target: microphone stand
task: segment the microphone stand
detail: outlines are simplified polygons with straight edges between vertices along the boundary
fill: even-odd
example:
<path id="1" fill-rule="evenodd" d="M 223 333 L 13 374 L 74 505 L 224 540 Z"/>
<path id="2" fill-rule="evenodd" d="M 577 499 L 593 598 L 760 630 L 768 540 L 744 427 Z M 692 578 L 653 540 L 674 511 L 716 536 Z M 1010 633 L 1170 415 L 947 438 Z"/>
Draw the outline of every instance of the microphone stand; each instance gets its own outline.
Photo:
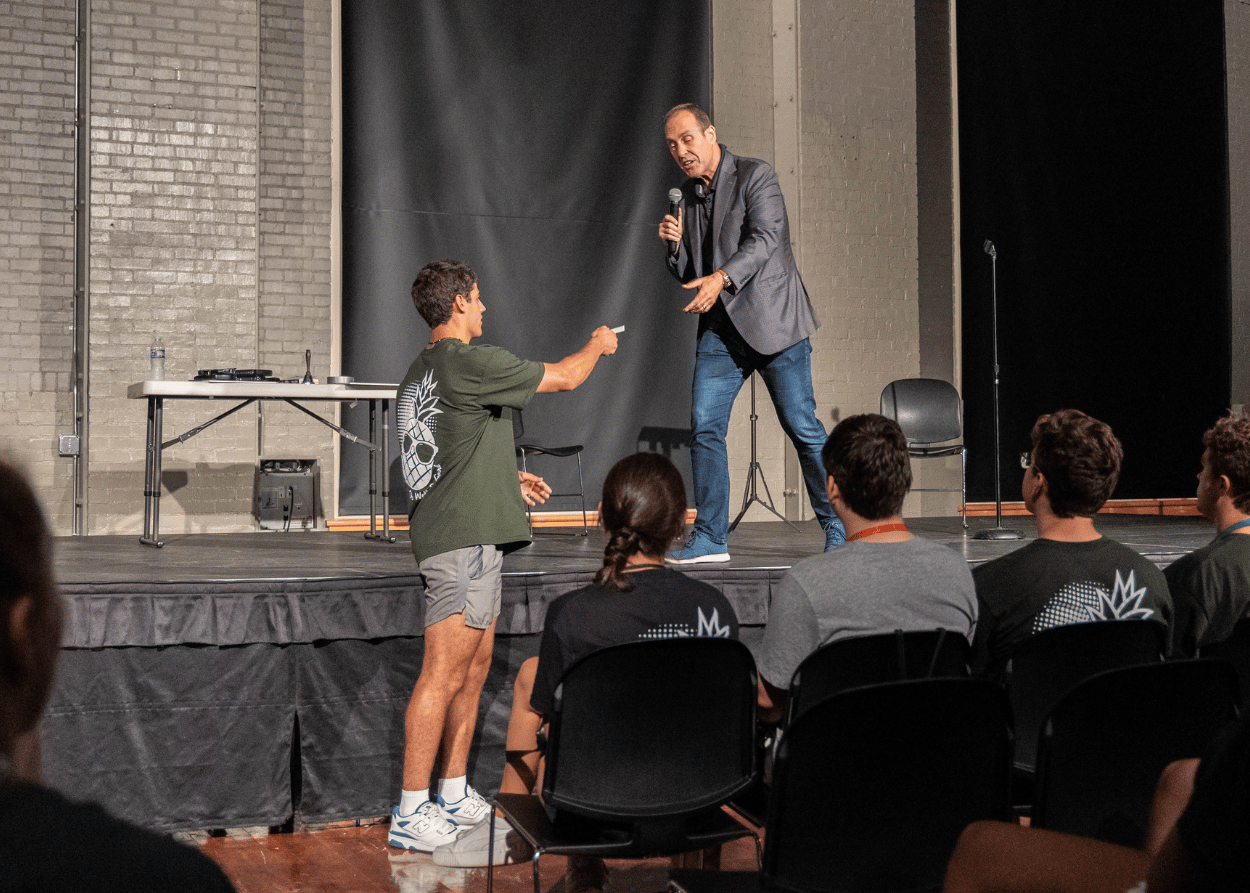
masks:
<path id="1" fill-rule="evenodd" d="M 728 531 L 732 532 L 743 518 L 751 504 L 757 502 L 777 517 L 786 522 L 792 529 L 796 529 L 794 524 L 775 508 L 761 467 L 757 459 L 757 428 L 756 397 L 756 374 L 753 370 L 751 377 L 751 412 L 750 416 L 751 430 L 751 458 L 741 511 L 729 526 Z M 767 502 L 758 496 L 756 481 L 757 474 L 767 497 Z"/>
<path id="2" fill-rule="evenodd" d="M 1006 528 L 1002 527 L 1001 468 L 999 397 L 999 376 L 997 322 L 997 284 L 996 261 L 997 253 L 993 242 L 987 239 L 984 243 L 983 250 L 990 256 L 992 264 L 992 304 L 993 386 L 994 454 L 996 509 L 996 527 L 982 530 L 974 534 L 973 538 L 980 540 L 1010 540 L 1023 538 L 1023 532 Z"/>

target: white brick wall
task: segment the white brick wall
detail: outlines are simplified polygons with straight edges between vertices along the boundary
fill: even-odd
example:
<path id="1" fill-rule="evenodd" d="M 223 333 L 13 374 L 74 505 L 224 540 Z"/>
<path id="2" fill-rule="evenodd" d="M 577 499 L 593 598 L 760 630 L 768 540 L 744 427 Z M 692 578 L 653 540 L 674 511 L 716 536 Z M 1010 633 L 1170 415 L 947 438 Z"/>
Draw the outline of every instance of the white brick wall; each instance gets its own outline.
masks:
<path id="1" fill-rule="evenodd" d="M 72 345 L 74 129 L 74 6 L 72 0 L 0 3 L 0 421 L 0 452 L 27 469 L 55 529 L 67 531 L 72 522 L 73 498 L 72 463 L 57 457 L 55 434 L 73 430 L 70 379 Z"/>
<path id="2" fill-rule="evenodd" d="M 154 332 L 166 342 L 168 377 L 188 378 L 202 367 L 270 368 L 283 377 L 302 376 L 304 349 L 313 350 L 314 374 L 322 380 L 330 371 L 330 0 L 263 0 L 232 4 L 169 0 L 113 2 L 92 2 L 92 169 L 89 532 L 137 532 L 142 524 L 144 404 L 124 398 L 127 385 L 146 376 L 146 349 Z M 74 3 L 0 4 L 1 162 L 5 200 L 0 210 L 0 408 L 8 421 L 0 445 L 30 468 L 58 532 L 67 533 L 72 521 L 72 462 L 56 458 L 55 435 L 72 430 L 70 383 L 72 268 Z M 319 458 L 326 478 L 333 478 L 333 434 L 285 405 L 267 407 L 263 442 L 258 442 L 258 410 L 249 408 L 164 455 L 168 496 L 162 503 L 162 532 L 248 529 L 257 455 Z M 165 407 L 165 436 L 172 437 L 225 409 L 226 405 L 174 402 Z"/>

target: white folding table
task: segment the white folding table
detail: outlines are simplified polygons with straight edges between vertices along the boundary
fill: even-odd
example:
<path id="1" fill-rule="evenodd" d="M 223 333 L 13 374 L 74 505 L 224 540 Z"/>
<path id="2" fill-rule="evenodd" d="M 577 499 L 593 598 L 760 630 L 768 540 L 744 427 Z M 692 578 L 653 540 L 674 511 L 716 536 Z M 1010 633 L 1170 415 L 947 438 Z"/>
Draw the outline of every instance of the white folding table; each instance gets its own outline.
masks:
<path id="1" fill-rule="evenodd" d="M 322 384 L 246 381 L 141 381 L 129 386 L 127 396 L 132 399 L 146 399 L 148 403 L 144 496 L 144 530 L 140 543 L 160 548 L 164 543 L 159 539 L 159 518 L 163 450 L 175 444 L 184 442 L 219 421 L 257 401 L 283 401 L 329 427 L 341 436 L 366 447 L 370 450 L 369 471 L 370 531 L 365 538 L 396 542 L 389 528 L 389 405 L 396 397 L 397 385 L 372 383 Z M 169 441 L 162 441 L 164 400 L 239 400 L 235 406 Z M 363 440 L 335 423 L 313 412 L 301 404 L 310 401 L 352 403 L 369 402 L 369 440 Z M 381 491 L 382 533 L 376 527 L 376 506 L 379 452 L 381 463 Z M 377 437 L 377 410 L 381 403 L 381 438 Z"/>

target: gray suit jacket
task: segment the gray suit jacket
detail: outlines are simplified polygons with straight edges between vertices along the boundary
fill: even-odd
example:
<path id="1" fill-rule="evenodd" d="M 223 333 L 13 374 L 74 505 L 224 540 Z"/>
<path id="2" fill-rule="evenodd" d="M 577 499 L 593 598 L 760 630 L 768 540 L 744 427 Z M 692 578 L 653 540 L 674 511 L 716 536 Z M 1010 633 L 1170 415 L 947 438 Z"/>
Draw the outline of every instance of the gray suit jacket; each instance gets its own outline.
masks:
<path id="1" fill-rule="evenodd" d="M 758 159 L 737 157 L 721 144 L 722 158 L 714 181 L 715 193 L 712 222 L 713 256 L 709 270 L 723 269 L 734 284 L 719 297 L 739 333 L 753 349 L 763 354 L 777 353 L 807 337 L 820 326 L 793 257 L 787 211 L 776 174 L 770 164 Z M 683 283 L 703 275 L 702 251 L 704 227 L 695 188 L 695 179 L 683 185 L 683 235 L 676 257 L 668 256 L 668 268 Z"/>

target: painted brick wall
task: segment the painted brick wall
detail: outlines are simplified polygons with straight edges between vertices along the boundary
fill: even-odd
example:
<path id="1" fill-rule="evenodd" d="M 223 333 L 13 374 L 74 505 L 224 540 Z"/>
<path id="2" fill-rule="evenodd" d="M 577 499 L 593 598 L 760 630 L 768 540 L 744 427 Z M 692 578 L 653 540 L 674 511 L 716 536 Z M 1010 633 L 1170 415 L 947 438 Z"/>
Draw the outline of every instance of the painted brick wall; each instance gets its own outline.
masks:
<path id="1" fill-rule="evenodd" d="M 55 433 L 73 430 L 70 379 L 72 348 L 74 129 L 74 6 L 71 0 L 0 3 L 0 421 L 0 451 L 27 470 L 57 530 L 68 530 L 72 521 L 73 499 L 72 463 L 57 457 Z"/>
<path id="2" fill-rule="evenodd" d="M 306 349 L 312 351 L 312 373 L 321 382 L 331 373 L 331 119 L 330 115 L 331 41 L 330 6 L 325 0 L 264 0 L 261 21 L 261 106 L 259 193 L 259 343 L 261 365 L 283 378 L 303 375 Z M 331 501 L 335 436 L 330 430 L 283 403 L 265 404 L 261 455 L 266 458 L 318 458 L 322 466 L 322 499 Z M 345 449 L 364 450 L 360 445 L 346 444 Z"/>
<path id="3" fill-rule="evenodd" d="M 92 170 L 89 533 L 137 532 L 142 524 L 144 404 L 124 397 L 127 384 L 146 377 L 148 344 L 155 332 L 165 340 L 168 378 L 188 378 L 201 368 L 268 368 L 284 378 L 303 375 L 305 349 L 311 349 L 316 378 L 330 374 L 331 65 L 329 0 L 259 0 L 251 3 L 103 2 L 92 3 Z M 5 197 L 0 218 L 0 409 L 7 421 L 0 445 L 30 469 L 58 532 L 68 533 L 72 522 L 72 462 L 56 457 L 55 434 L 70 432 L 74 66 L 74 3 L 0 4 L 0 107 L 0 166 Z M 286 406 L 266 407 L 262 434 L 258 409 L 249 408 L 166 453 L 162 532 L 252 529 L 251 502 L 257 456 L 319 458 L 325 480 L 333 479 L 333 437 L 327 429 Z M 173 402 L 164 413 L 167 439 L 228 408 L 220 404 Z"/>

